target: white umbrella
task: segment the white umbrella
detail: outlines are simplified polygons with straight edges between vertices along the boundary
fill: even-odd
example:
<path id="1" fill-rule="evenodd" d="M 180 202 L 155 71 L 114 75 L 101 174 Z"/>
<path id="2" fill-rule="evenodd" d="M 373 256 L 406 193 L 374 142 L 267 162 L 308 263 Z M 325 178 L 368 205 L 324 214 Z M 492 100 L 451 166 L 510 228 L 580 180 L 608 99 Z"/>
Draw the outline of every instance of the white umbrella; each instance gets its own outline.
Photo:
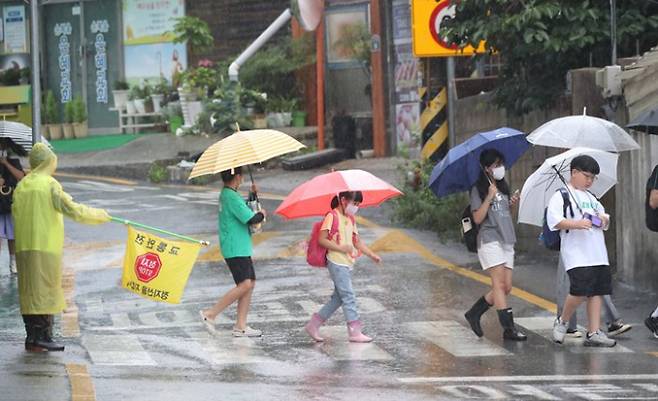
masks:
<path id="1" fill-rule="evenodd" d="M 571 116 L 559 118 L 549 121 L 533 131 L 526 139 L 531 143 L 550 147 L 569 148 L 583 147 L 614 152 L 619 152 L 639 149 L 640 147 L 627 132 L 615 123 L 600 118 L 584 115 Z"/>
<path id="2" fill-rule="evenodd" d="M 541 227 L 543 225 L 544 211 L 550 199 L 561 187 L 565 187 L 564 182 L 570 182 L 570 161 L 577 156 L 585 154 L 594 158 L 599 163 L 600 171 L 590 190 L 596 197 L 601 197 L 617 183 L 617 165 L 618 155 L 600 150 L 585 148 L 574 148 L 546 160 L 525 182 L 521 192 L 518 222 Z"/>
<path id="3" fill-rule="evenodd" d="M 22 148 L 28 153 L 32 148 L 32 128 L 22 123 L 10 121 L 0 121 L 0 139 L 2 137 L 11 139 L 14 143 Z M 51 147 L 50 143 L 42 136 L 40 136 L 42 142 L 50 147 Z"/>

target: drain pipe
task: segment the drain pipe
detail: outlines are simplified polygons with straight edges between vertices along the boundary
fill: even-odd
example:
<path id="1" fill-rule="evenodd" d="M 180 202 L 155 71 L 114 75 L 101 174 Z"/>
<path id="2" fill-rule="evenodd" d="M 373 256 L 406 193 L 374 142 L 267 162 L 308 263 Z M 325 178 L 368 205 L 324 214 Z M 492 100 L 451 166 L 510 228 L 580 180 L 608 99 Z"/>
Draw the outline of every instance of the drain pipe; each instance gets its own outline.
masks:
<path id="1" fill-rule="evenodd" d="M 264 32 L 241 53 L 237 59 L 231 63 L 228 69 L 228 73 L 230 81 L 238 81 L 239 70 L 241 66 L 273 36 L 275 35 L 277 31 L 287 23 L 291 19 L 293 15 L 290 9 L 288 8 L 274 21 L 270 25 Z"/>

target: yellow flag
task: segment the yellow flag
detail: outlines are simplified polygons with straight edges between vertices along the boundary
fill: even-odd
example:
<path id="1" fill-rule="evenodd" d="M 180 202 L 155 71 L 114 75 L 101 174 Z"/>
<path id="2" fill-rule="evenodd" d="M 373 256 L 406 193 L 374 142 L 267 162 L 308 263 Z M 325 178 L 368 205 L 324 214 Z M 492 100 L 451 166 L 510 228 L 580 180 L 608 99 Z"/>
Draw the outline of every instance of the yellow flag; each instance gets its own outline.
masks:
<path id="1" fill-rule="evenodd" d="M 179 303 L 189 276 L 196 260 L 201 246 L 197 244 L 185 241 L 176 241 L 164 239 L 148 233 L 138 231 L 129 226 L 127 243 L 123 269 L 122 286 L 128 290 L 150 300 L 169 303 Z"/>

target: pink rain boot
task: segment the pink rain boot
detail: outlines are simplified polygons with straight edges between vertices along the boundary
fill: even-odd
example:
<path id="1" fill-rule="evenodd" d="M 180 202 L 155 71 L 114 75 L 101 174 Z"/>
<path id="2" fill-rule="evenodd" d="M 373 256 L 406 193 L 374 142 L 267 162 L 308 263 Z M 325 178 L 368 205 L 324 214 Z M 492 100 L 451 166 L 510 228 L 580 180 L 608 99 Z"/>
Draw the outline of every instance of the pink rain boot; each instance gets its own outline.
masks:
<path id="1" fill-rule="evenodd" d="M 324 338 L 320 336 L 319 327 L 324 323 L 324 319 L 317 313 L 314 313 L 311 318 L 309 322 L 304 327 L 307 333 L 317 342 L 323 342 Z"/>
<path id="2" fill-rule="evenodd" d="M 363 343 L 371 342 L 372 338 L 367 336 L 362 333 L 362 326 L 360 321 L 356 320 L 354 321 L 348 322 L 347 326 L 349 339 L 350 342 Z"/>

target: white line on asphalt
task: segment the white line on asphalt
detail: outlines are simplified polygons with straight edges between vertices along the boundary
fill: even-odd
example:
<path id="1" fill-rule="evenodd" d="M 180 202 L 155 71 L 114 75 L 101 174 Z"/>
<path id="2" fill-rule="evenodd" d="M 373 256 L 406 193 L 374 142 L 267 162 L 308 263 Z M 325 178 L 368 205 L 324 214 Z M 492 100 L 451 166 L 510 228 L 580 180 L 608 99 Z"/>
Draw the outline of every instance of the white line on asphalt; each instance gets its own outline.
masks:
<path id="1" fill-rule="evenodd" d="M 348 339 L 346 326 L 325 326 L 321 328 L 321 334 L 327 339 L 320 347 L 323 351 L 335 360 L 350 361 L 385 361 L 394 359 L 390 354 L 373 343 L 350 343 Z"/>
<path id="2" fill-rule="evenodd" d="M 612 374 L 608 375 L 548 375 L 526 376 L 475 376 L 453 377 L 418 377 L 398 378 L 398 382 L 409 384 L 434 383 L 453 383 L 484 382 L 550 382 L 573 381 L 607 381 L 652 380 L 658 380 L 658 374 Z"/>
<path id="3" fill-rule="evenodd" d="M 509 351 L 491 342 L 485 338 L 479 338 L 474 335 L 471 330 L 454 321 L 449 321 L 412 322 L 408 324 L 412 330 L 419 334 L 423 338 L 435 344 L 456 357 L 470 357 L 501 356 L 512 355 Z"/>
<path id="4" fill-rule="evenodd" d="M 108 335 L 84 334 L 82 340 L 82 344 L 87 350 L 94 364 L 103 365 L 150 366 L 156 366 L 156 362 L 151 357 L 143 348 L 137 336 L 124 334 L 120 335 Z"/>
<path id="5" fill-rule="evenodd" d="M 215 365 L 238 364 L 253 364 L 276 363 L 277 361 L 267 356 L 258 343 L 262 340 L 258 338 L 254 339 L 245 337 L 239 338 L 233 337 L 230 331 L 224 332 L 217 332 L 212 335 L 206 332 L 187 330 L 187 333 L 202 350 L 211 364 Z"/>

